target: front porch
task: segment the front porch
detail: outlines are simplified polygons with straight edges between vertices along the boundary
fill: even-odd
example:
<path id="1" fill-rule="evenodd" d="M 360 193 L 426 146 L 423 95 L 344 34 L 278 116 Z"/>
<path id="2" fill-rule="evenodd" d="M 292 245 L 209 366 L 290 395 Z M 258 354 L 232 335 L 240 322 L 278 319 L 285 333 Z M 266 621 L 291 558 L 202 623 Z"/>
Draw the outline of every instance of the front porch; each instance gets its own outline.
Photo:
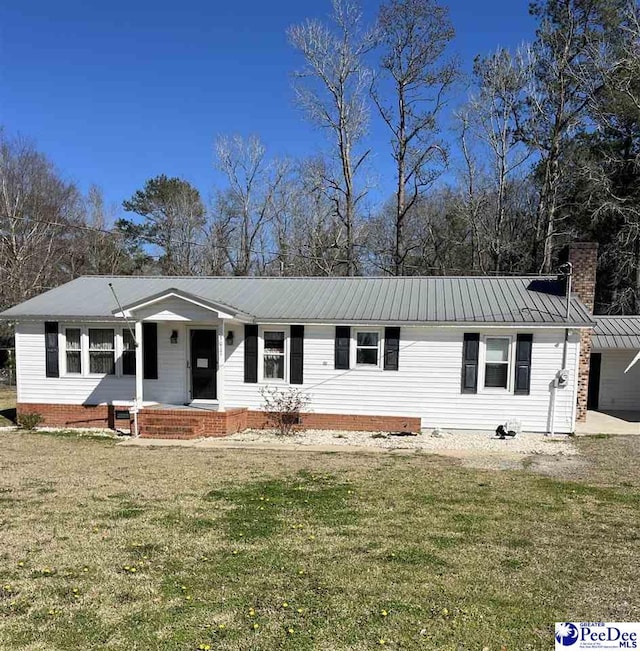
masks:
<path id="1" fill-rule="evenodd" d="M 215 304 L 182 291 L 171 289 L 134 304 L 127 305 L 114 311 L 114 315 L 125 319 L 135 347 L 135 390 L 133 410 L 140 413 L 140 425 L 146 423 L 149 433 L 161 418 L 160 409 L 168 416 L 182 417 L 186 434 L 194 434 L 203 428 L 195 426 L 196 415 L 202 416 L 202 410 L 192 414 L 186 413 L 185 407 L 198 410 L 203 409 L 211 412 L 204 420 L 211 423 L 224 420 L 224 372 L 228 346 L 233 344 L 234 334 L 248 318 L 226 306 Z M 153 413 L 147 413 L 151 406 Z"/>
<path id="2" fill-rule="evenodd" d="M 141 408 L 137 413 L 138 435 L 143 438 L 168 439 L 193 439 L 205 437 L 221 437 L 247 429 L 250 425 L 250 412 L 245 408 L 226 410 L 218 410 L 213 408 L 187 405 L 153 405 Z"/>

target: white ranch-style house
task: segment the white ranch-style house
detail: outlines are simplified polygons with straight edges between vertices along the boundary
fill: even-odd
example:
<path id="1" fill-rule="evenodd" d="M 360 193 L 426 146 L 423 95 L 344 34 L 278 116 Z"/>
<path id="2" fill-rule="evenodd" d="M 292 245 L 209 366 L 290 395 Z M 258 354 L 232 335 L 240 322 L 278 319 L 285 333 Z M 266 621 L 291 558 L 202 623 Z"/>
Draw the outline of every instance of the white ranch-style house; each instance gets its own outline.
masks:
<path id="1" fill-rule="evenodd" d="M 575 293 L 566 296 L 567 278 L 513 277 L 317 278 L 81 277 L 3 312 L 0 317 L 15 322 L 18 413 L 38 412 L 48 425 L 130 427 L 141 436 L 185 438 L 222 435 L 265 424 L 261 387 L 297 388 L 310 396 L 310 407 L 301 416 L 302 426 L 364 430 L 414 430 L 436 427 L 490 431 L 509 420 L 519 420 L 524 431 L 570 433 L 586 414 L 589 380 L 596 247 L 582 243 L 570 250 Z M 609 366 L 600 350 L 600 399 L 605 400 L 615 384 L 628 382 L 621 364 Z"/>

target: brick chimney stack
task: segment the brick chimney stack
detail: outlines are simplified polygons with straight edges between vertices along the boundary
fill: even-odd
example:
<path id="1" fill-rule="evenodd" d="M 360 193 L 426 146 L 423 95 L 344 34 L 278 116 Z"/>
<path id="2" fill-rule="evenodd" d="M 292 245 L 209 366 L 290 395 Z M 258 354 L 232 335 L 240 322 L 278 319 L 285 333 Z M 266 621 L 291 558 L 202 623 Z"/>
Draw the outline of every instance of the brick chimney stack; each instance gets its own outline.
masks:
<path id="1" fill-rule="evenodd" d="M 573 265 L 573 273 L 572 290 L 589 309 L 593 313 L 594 306 L 597 264 L 598 243 L 594 242 L 577 242 L 570 245 L 568 260 Z"/>
<path id="2" fill-rule="evenodd" d="M 597 264 L 598 242 L 577 242 L 570 245 L 568 260 L 573 266 L 572 290 L 587 307 L 592 314 L 594 309 Z M 583 328 L 580 332 L 580 353 L 578 373 L 577 402 L 577 408 L 576 417 L 577 421 L 582 422 L 586 421 L 591 349 L 591 331 Z"/>

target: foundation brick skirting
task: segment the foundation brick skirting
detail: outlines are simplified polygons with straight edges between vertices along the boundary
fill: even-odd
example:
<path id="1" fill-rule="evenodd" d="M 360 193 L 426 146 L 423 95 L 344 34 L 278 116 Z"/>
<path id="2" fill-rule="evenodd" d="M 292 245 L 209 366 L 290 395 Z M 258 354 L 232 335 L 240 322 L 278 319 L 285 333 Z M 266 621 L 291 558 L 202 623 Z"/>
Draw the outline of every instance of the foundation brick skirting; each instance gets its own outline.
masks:
<path id="1" fill-rule="evenodd" d="M 249 428 L 260 429 L 271 427 L 265 412 L 238 408 L 221 412 L 204 410 L 148 408 L 138 412 L 138 425 L 141 438 L 190 439 L 204 437 L 223 437 Z M 422 420 L 418 417 L 301 413 L 298 429 L 334 429 L 354 431 L 405 431 L 420 432 Z M 42 426 L 63 427 L 79 427 L 114 428 L 114 407 L 107 405 L 75 405 L 18 403 L 17 414 L 38 413 L 43 417 Z"/>
<path id="2" fill-rule="evenodd" d="M 226 436 L 247 429 L 263 429 L 271 427 L 266 412 L 243 409 L 232 409 L 224 412 L 206 411 L 197 412 L 186 410 L 147 409 L 140 412 L 138 419 L 141 436 L 145 438 L 190 438 Z M 409 431 L 420 432 L 422 419 L 413 417 L 304 413 L 300 415 L 300 422 L 296 429 L 332 429 L 356 431 Z"/>
<path id="3" fill-rule="evenodd" d="M 568 258 L 573 267 L 572 291 L 576 293 L 580 299 L 593 314 L 595 295 L 596 278 L 598 255 L 598 244 L 594 242 L 577 242 L 571 245 Z M 591 342 L 591 330 L 581 330 L 580 341 L 580 351 L 578 376 L 576 420 L 582 422 L 586 421 L 590 364 Z"/>
<path id="4" fill-rule="evenodd" d="M 54 404 L 24 403 L 17 403 L 17 416 L 30 413 L 36 413 L 43 417 L 42 425 L 46 425 L 54 427 L 87 428 L 112 428 L 114 423 L 114 407 L 107 405 L 76 405 Z"/>

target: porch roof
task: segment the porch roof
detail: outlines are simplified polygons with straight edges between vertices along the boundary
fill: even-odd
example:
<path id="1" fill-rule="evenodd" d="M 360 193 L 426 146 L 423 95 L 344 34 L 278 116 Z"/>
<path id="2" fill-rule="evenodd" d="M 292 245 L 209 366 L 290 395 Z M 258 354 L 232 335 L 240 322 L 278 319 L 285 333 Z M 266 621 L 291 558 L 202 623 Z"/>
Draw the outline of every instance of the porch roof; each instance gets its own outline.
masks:
<path id="1" fill-rule="evenodd" d="M 133 306 L 173 291 L 202 302 L 224 307 L 247 320 L 264 323 L 378 323 L 459 325 L 457 324 L 577 327 L 593 327 L 593 321 L 587 309 L 575 295 L 571 297 L 569 318 L 566 314 L 566 299 L 561 282 L 553 277 L 310 277 L 303 278 L 269 277 L 119 277 L 85 276 L 35 297 L 0 314 L 0 318 L 9 319 L 55 317 L 62 318 L 113 319 L 119 311 L 109 287 L 111 282 L 123 306 Z"/>
<path id="2" fill-rule="evenodd" d="M 114 316 L 131 316 L 131 313 L 143 308 L 160 302 L 166 299 L 174 297 L 184 301 L 198 306 L 215 313 L 221 318 L 232 318 L 245 321 L 253 321 L 252 316 L 245 313 L 233 306 L 219 302 L 215 302 L 172 287 L 150 296 L 146 296 L 131 303 L 117 307 L 111 311 Z"/>

